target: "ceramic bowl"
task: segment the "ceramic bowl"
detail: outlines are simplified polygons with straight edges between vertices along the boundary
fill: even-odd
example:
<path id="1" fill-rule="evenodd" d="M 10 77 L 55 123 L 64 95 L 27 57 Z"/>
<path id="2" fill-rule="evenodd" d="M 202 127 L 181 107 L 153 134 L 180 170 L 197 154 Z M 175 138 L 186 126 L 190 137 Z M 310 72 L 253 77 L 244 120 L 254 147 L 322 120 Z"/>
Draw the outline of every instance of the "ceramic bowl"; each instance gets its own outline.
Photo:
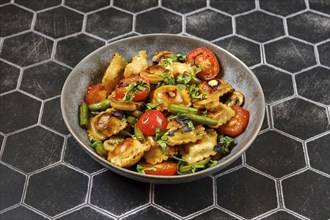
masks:
<path id="1" fill-rule="evenodd" d="M 64 84 L 61 96 L 61 110 L 65 123 L 72 135 L 86 152 L 97 161 L 112 171 L 126 177 L 139 181 L 151 183 L 164 184 L 181 183 L 195 180 L 220 171 L 229 165 L 242 155 L 243 152 L 247 150 L 256 137 L 260 129 L 264 119 L 265 103 L 262 89 L 255 75 L 243 62 L 227 51 L 207 41 L 190 37 L 167 34 L 150 34 L 123 39 L 108 44 L 96 50 L 84 58 L 72 71 Z M 126 60 L 130 60 L 139 50 L 147 50 L 148 57 L 152 57 L 154 53 L 160 50 L 167 50 L 175 53 L 188 54 L 193 48 L 204 47 L 211 49 L 214 52 L 221 63 L 222 75 L 222 79 L 228 82 L 236 89 L 244 93 L 245 97 L 245 102 L 244 106 L 250 113 L 250 121 L 247 128 L 244 133 L 234 140 L 237 144 L 230 154 L 220 160 L 216 166 L 191 174 L 172 176 L 155 176 L 143 174 L 124 168 L 117 167 L 96 154 L 90 145 L 86 131 L 79 126 L 78 119 L 78 110 L 79 106 L 83 100 L 88 86 L 100 82 L 105 71 L 111 60 L 113 55 L 117 52 L 123 56 Z"/>

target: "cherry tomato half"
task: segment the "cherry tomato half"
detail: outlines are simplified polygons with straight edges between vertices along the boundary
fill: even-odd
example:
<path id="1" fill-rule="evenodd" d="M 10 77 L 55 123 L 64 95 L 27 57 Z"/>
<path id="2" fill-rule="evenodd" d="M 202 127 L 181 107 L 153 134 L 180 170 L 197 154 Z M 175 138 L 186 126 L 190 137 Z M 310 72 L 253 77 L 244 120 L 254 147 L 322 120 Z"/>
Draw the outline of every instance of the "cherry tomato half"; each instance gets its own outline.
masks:
<path id="1" fill-rule="evenodd" d="M 157 110 L 148 110 L 141 116 L 136 124 L 137 128 L 144 134 L 149 135 L 155 135 L 155 131 L 157 127 L 158 129 L 159 127 L 160 131 L 166 129 L 167 124 L 167 120 L 163 113 Z"/>
<path id="2" fill-rule="evenodd" d="M 227 135 L 233 137 L 235 137 L 243 133 L 247 126 L 249 119 L 249 112 L 245 109 L 241 107 L 237 106 L 232 106 L 232 108 L 235 112 L 235 116 L 224 125 L 219 127 L 218 130 L 219 133 Z"/>
<path id="3" fill-rule="evenodd" d="M 144 172 L 147 174 L 154 175 L 171 176 L 176 174 L 177 170 L 177 163 L 176 163 L 172 161 L 164 161 L 166 162 L 159 163 L 155 165 L 150 164 L 146 162 L 140 162 L 139 165 L 140 165 L 144 168 Z"/>
<path id="4" fill-rule="evenodd" d="M 107 92 L 106 91 L 101 83 L 97 84 L 95 84 L 88 87 L 87 93 L 85 99 L 86 103 L 89 104 L 97 103 L 102 101 L 106 99 Z"/>
<path id="5" fill-rule="evenodd" d="M 197 74 L 196 76 L 204 80 L 210 80 L 214 78 L 219 74 L 220 70 L 220 65 L 215 55 L 212 51 L 207 48 L 196 48 L 189 53 L 186 59 L 185 63 L 194 64 L 200 65 L 202 67 L 202 71 L 198 73 Z"/>
<path id="6" fill-rule="evenodd" d="M 123 79 L 117 84 L 115 90 L 116 98 L 120 98 L 120 99 L 124 98 L 125 95 L 127 90 L 128 89 L 130 84 L 135 86 L 139 83 L 140 84 L 144 84 L 144 89 L 134 88 L 135 92 L 136 93 L 134 99 L 131 101 L 139 101 L 145 99 L 148 95 L 150 91 L 150 85 L 149 80 L 143 77 L 139 76 L 131 76 Z M 132 94 L 135 93 L 132 91 L 127 93 Z"/>

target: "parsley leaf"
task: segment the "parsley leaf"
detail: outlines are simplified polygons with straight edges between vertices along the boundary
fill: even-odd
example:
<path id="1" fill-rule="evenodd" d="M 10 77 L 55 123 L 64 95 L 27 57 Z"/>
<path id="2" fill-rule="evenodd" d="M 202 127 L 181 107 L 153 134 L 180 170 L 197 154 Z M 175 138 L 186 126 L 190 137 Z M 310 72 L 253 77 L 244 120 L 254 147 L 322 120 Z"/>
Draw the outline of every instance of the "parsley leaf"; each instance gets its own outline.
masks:
<path id="1" fill-rule="evenodd" d="M 164 103 L 162 102 L 158 102 L 156 103 L 147 103 L 146 106 L 148 110 L 149 110 L 153 109 L 162 104 Z"/>
<path id="2" fill-rule="evenodd" d="M 170 129 L 165 129 L 161 131 L 159 130 L 161 129 L 157 128 L 155 130 L 155 135 L 157 140 L 158 140 Z"/>
<path id="3" fill-rule="evenodd" d="M 170 85 L 175 85 L 176 83 L 174 78 L 173 77 L 169 75 L 169 73 L 165 71 L 165 72 L 162 73 L 162 76 L 163 80 L 157 84 L 159 85 L 157 86 Z"/>
<path id="4" fill-rule="evenodd" d="M 197 87 L 191 87 L 189 92 L 190 92 L 191 97 L 195 99 L 203 99 L 205 98 L 205 94 L 203 94 L 201 93 L 199 88 Z"/>
<path id="5" fill-rule="evenodd" d="M 159 145 L 162 151 L 165 152 L 167 151 L 167 144 L 169 141 L 169 140 L 168 136 L 162 136 L 160 140 L 157 141 L 157 142 Z"/>
<path id="6" fill-rule="evenodd" d="M 137 90 L 144 91 L 146 89 L 150 89 L 149 85 L 147 83 L 140 81 L 138 81 L 134 84 L 129 84 L 125 92 L 125 94 L 123 98 L 123 101 L 130 102 L 132 102 L 136 95 L 137 91 Z"/>
<path id="7" fill-rule="evenodd" d="M 152 166 L 153 167 L 144 168 L 143 166 L 139 165 L 137 165 L 136 168 L 137 172 L 144 174 L 145 174 L 145 170 L 150 170 L 155 171 L 158 169 L 156 167 Z"/>

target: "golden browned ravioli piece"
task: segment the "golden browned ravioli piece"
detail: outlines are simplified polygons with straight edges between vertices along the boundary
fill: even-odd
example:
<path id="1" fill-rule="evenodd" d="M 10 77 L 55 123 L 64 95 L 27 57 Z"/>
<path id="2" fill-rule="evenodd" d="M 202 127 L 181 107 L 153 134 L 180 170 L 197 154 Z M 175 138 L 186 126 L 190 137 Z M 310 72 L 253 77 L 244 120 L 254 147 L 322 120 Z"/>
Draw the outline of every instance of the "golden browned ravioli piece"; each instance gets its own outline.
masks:
<path id="1" fill-rule="evenodd" d="M 151 148 L 147 151 L 145 152 L 144 157 L 147 162 L 151 164 L 155 164 L 160 163 L 169 159 L 171 155 L 177 155 L 178 151 L 177 147 L 169 147 L 167 151 L 163 151 L 158 144 L 155 146 L 151 146 Z"/>
<path id="2" fill-rule="evenodd" d="M 110 94 L 114 89 L 117 83 L 123 78 L 123 74 L 126 66 L 127 66 L 127 63 L 125 59 L 121 57 L 117 52 L 113 57 L 110 63 L 110 64 L 106 70 L 102 79 L 102 83 L 104 87 L 107 92 L 107 94 Z"/>
<path id="3" fill-rule="evenodd" d="M 198 87 L 200 89 L 200 93 L 204 95 L 204 99 L 192 99 L 192 104 L 195 108 L 204 109 L 208 109 L 213 108 L 219 104 L 220 102 L 220 97 L 224 95 L 225 94 L 232 92 L 234 90 L 231 85 L 226 82 L 222 80 L 216 79 L 215 79 L 208 82 L 205 81 L 199 84 Z"/>
<path id="4" fill-rule="evenodd" d="M 140 71 L 140 76 L 141 76 L 148 79 L 151 85 L 152 84 L 157 84 L 163 80 L 163 73 L 165 70 L 165 68 L 159 65 L 152 65 L 151 67 L 150 65 L 148 69 L 141 72 Z"/>
<path id="5" fill-rule="evenodd" d="M 177 86 L 173 85 L 166 85 L 160 87 L 152 92 L 150 101 L 151 103 L 155 103 L 162 102 L 163 104 L 157 106 L 157 110 L 161 111 L 166 110 L 168 109 L 168 105 L 171 104 L 176 104 L 180 105 L 189 106 L 191 105 L 189 92 L 185 89 L 179 89 Z"/>
<path id="6" fill-rule="evenodd" d="M 104 140 L 112 136 L 113 135 L 117 134 L 123 129 L 127 126 L 127 122 L 119 119 L 113 116 L 112 112 L 116 111 L 115 109 L 111 108 L 104 111 L 94 117 L 90 119 L 88 129 L 87 131 L 89 136 L 90 136 L 95 140 Z"/>
<path id="7" fill-rule="evenodd" d="M 188 164 L 192 164 L 202 160 L 211 156 L 213 156 L 217 154 L 218 153 L 213 150 L 214 147 L 217 143 L 217 133 L 215 130 L 211 129 L 207 129 L 206 131 L 206 135 L 204 135 L 201 139 L 194 143 L 191 143 L 187 144 L 181 148 L 180 152 L 182 156 L 182 159 L 187 160 Z"/>
<path id="8" fill-rule="evenodd" d="M 183 132 L 182 129 L 182 125 L 175 121 L 170 121 L 167 126 L 167 129 L 169 129 L 164 135 L 168 136 L 169 140 L 170 141 L 166 144 L 169 146 L 182 145 L 182 144 L 193 143 L 199 140 L 203 137 L 205 128 L 201 125 L 194 126 L 196 127 L 190 131 Z"/>
<path id="9" fill-rule="evenodd" d="M 216 107 L 209 110 L 208 117 L 214 119 L 218 121 L 217 125 L 213 126 L 211 126 L 209 127 L 216 128 L 217 128 L 227 123 L 231 118 L 235 116 L 235 111 L 230 107 L 220 102 Z"/>
<path id="10" fill-rule="evenodd" d="M 136 139 L 134 138 L 126 138 L 125 140 L 120 143 L 110 152 L 108 154 L 107 160 L 116 165 L 120 167 L 129 167 L 135 164 L 143 157 L 144 153 L 144 152 L 149 150 L 151 146 L 148 142 L 142 143 Z"/>
<path id="11" fill-rule="evenodd" d="M 133 75 L 139 75 L 140 73 L 148 68 L 147 54 L 146 51 L 139 51 L 137 55 L 133 57 L 132 61 L 126 66 L 124 73 L 124 77 L 127 77 Z"/>

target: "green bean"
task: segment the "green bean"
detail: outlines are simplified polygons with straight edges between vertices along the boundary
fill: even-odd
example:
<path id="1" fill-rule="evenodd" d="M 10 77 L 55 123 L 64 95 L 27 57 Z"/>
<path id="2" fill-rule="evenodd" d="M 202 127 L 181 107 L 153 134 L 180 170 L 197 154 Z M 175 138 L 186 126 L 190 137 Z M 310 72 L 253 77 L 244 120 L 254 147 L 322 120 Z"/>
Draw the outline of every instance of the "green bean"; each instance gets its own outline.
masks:
<path id="1" fill-rule="evenodd" d="M 186 113 L 193 113 L 197 114 L 198 110 L 197 108 L 189 107 L 184 106 L 175 104 L 170 104 L 168 108 L 168 111 L 175 114 Z"/>
<path id="2" fill-rule="evenodd" d="M 214 119 L 204 116 L 191 113 L 185 113 L 184 116 L 189 119 L 193 121 L 201 124 L 210 126 L 214 126 L 218 124 L 218 121 Z"/>
<path id="3" fill-rule="evenodd" d="M 95 141 L 91 146 L 93 147 L 98 155 L 104 157 L 102 156 L 106 156 L 107 153 L 103 146 L 103 145 L 102 141 Z"/>
<path id="4" fill-rule="evenodd" d="M 136 123 L 134 126 L 134 134 L 137 139 L 138 140 L 142 142 L 144 141 L 144 136 L 142 132 L 141 133 L 140 129 L 137 128 Z"/>
<path id="5" fill-rule="evenodd" d="M 127 121 L 128 123 L 133 125 L 134 124 L 136 123 L 136 118 L 132 116 L 127 116 Z"/>
<path id="6" fill-rule="evenodd" d="M 88 124 L 88 107 L 86 103 L 84 102 L 80 105 L 79 112 L 79 123 L 81 127 L 86 128 L 87 128 Z"/>
<path id="7" fill-rule="evenodd" d="M 111 107 L 110 100 L 106 99 L 104 101 L 97 103 L 95 103 L 88 105 L 89 110 L 94 111 L 99 111 L 104 110 L 110 107 Z"/>

